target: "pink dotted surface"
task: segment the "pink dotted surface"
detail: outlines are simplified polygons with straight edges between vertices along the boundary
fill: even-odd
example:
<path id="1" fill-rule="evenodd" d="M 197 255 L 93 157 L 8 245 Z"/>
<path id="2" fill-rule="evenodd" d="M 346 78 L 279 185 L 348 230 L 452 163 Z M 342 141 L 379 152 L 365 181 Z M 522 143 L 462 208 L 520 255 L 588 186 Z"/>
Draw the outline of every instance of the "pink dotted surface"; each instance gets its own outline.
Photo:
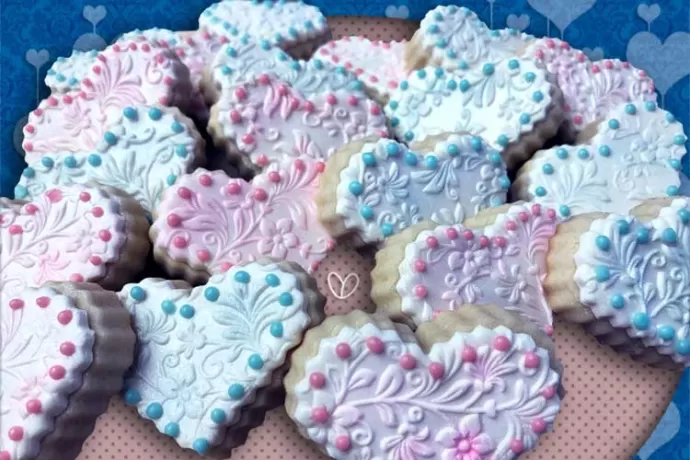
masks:
<path id="1" fill-rule="evenodd" d="M 679 380 L 681 373 L 650 368 L 601 345 L 578 326 L 557 322 L 554 334 L 558 357 L 564 366 L 564 383 L 567 393 L 562 410 L 557 419 L 554 431 L 544 436 L 535 450 L 521 458 L 532 460 L 573 460 L 578 459 L 619 460 L 633 457 L 649 436 L 668 405 Z M 181 450 L 171 439 L 157 432 L 153 424 L 138 417 L 134 409 L 125 406 L 119 397 L 112 400 L 108 412 L 99 418 L 94 432 L 85 444 L 78 460 L 186 460 L 199 458 L 194 452 Z M 251 432 L 246 444 L 233 451 L 232 458 L 246 460 L 318 460 L 327 458 L 300 436 L 282 408 L 268 413 L 265 424 Z M 351 273 L 357 274 L 361 284 L 353 289 L 365 291 L 370 286 L 367 274 L 372 262 L 352 252 L 342 251 L 316 274 L 321 290 L 326 290 L 330 272 L 333 289 L 341 298 L 347 296 L 354 285 L 354 277 L 346 278 Z M 329 18 L 335 37 L 346 35 L 365 35 L 372 40 L 409 39 L 417 26 L 411 22 L 363 18 Z M 343 313 L 352 308 L 371 308 L 365 296 L 354 295 L 345 299 L 329 299 L 329 313 Z"/>

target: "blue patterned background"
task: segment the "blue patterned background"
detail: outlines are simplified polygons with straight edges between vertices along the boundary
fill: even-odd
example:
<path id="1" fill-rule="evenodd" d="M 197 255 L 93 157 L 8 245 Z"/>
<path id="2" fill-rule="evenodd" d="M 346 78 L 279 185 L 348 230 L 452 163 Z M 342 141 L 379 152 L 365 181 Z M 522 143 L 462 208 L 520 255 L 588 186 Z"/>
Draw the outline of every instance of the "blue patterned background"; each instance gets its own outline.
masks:
<path id="1" fill-rule="evenodd" d="M 103 47 L 117 35 L 136 28 L 162 27 L 179 30 L 196 29 L 198 14 L 212 2 L 208 0 L 100 0 L 89 6 L 88 2 L 72 0 L 0 0 L 0 195 L 9 196 L 24 165 L 18 151 L 23 118 L 47 93 L 43 80 L 50 63 L 59 56 L 68 56 L 72 49 Z M 662 105 L 684 123 L 687 133 L 690 116 L 690 0 L 661 0 L 656 3 L 630 0 L 455 0 L 475 11 L 485 22 L 495 28 L 514 27 L 534 35 L 559 37 L 582 49 L 594 60 L 604 57 L 624 59 L 645 70 L 654 78 Z M 690 460 L 690 377 L 686 372 L 672 403 L 661 423 L 635 460 Z M 317 4 L 328 15 L 362 15 L 420 20 L 427 10 L 445 2 L 422 0 L 315 0 L 307 3 Z"/>

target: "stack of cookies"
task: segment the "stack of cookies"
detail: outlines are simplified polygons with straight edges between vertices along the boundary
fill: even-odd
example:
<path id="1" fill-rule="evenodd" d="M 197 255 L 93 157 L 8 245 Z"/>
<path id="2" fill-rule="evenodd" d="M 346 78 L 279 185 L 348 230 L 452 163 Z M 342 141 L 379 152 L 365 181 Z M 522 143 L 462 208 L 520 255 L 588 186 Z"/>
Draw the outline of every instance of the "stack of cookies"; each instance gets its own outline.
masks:
<path id="1" fill-rule="evenodd" d="M 125 34 L 101 52 L 76 53 L 55 63 L 45 80 L 53 93 L 29 115 L 23 142 L 27 163 L 12 200 L 0 200 L 2 359 L 0 460 L 74 459 L 115 392 L 183 448 L 217 457 L 244 443 L 249 431 L 263 422 L 266 411 L 283 405 L 302 433 L 333 458 L 513 459 L 536 447 L 540 436 L 551 429 L 561 406 L 561 370 L 552 340 L 554 313 L 583 325 L 603 342 L 653 366 L 682 367 L 690 364 L 690 200 L 682 197 L 681 168 L 687 138 L 674 116 L 657 106 L 653 82 L 644 72 L 616 59 L 593 62 L 563 41 L 489 28 L 465 7 L 440 6 L 429 12 L 409 42 L 373 42 L 357 36 L 332 41 L 327 21 L 318 9 L 300 2 L 223 0 L 201 13 L 198 31 L 138 30 Z"/>

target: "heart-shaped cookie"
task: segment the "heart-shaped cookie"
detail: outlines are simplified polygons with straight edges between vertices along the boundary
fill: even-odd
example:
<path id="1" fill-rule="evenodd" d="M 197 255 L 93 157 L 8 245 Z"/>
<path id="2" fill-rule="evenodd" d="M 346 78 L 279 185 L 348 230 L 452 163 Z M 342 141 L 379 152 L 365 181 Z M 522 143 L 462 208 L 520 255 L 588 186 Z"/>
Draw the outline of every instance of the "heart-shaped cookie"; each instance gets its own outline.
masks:
<path id="1" fill-rule="evenodd" d="M 234 267 L 224 274 L 211 277 L 207 284 L 191 289 L 186 283 L 157 279 L 146 279 L 139 283 L 127 285 L 118 295 L 132 315 L 140 351 L 126 383 L 125 402 L 136 406 L 141 416 L 154 421 L 159 431 L 174 438 L 180 446 L 193 449 L 202 454 L 233 446 L 223 444 L 233 441 L 232 430 L 237 426 L 242 410 L 251 411 L 257 390 L 270 384 L 275 373 L 280 371 L 287 353 L 300 342 L 305 329 L 322 322 L 324 299 L 316 289 L 315 282 L 298 267 L 287 263 L 257 262 L 246 265 Z M 274 407 L 280 404 L 280 400 L 270 402 Z"/>
<path id="2" fill-rule="evenodd" d="M 462 224 L 449 226 L 423 222 L 388 240 L 385 248 L 377 253 L 377 264 L 372 276 L 373 284 L 372 297 L 377 306 L 393 317 L 411 318 L 416 325 L 432 320 L 438 312 L 456 310 L 465 304 L 496 304 L 525 317 L 549 334 L 552 334 L 552 315 L 543 293 L 543 281 L 546 275 L 546 256 L 549 246 L 549 238 L 555 234 L 559 220 L 555 211 L 536 204 L 518 204 L 485 210 Z"/>
<path id="3" fill-rule="evenodd" d="M 283 81 L 263 73 L 251 81 L 224 92 L 219 102 L 213 106 L 209 130 L 217 144 L 228 148 L 229 156 L 239 156 L 243 162 L 265 167 L 269 162 L 279 160 L 284 157 L 306 156 L 316 160 L 325 161 L 341 146 L 351 141 L 371 136 L 387 137 L 388 133 L 385 116 L 380 106 L 364 96 L 362 92 L 343 89 L 331 92 L 321 92 L 306 96 Z"/>
<path id="4" fill-rule="evenodd" d="M 15 197 L 21 199 L 33 199 L 55 185 L 85 184 L 93 181 L 120 189 L 136 199 L 148 213 L 152 212 L 160 201 L 164 190 L 175 182 L 177 177 L 188 172 L 204 161 L 204 141 L 196 130 L 192 121 L 180 113 L 178 109 L 170 107 L 153 107 L 136 105 L 124 108 L 119 119 L 108 126 L 95 150 L 87 152 L 46 154 L 36 161 L 29 163 L 15 189 Z"/>
<path id="5" fill-rule="evenodd" d="M 388 139 L 358 141 L 345 146 L 329 159 L 317 199 L 320 220 L 334 237 L 354 233 L 357 239 L 366 244 L 376 244 L 423 220 L 449 224 L 460 223 L 466 218 L 474 216 L 478 211 L 505 203 L 510 182 L 501 155 L 483 142 L 481 138 L 468 135 L 445 134 L 429 138 L 423 143 L 417 143 L 413 152 L 404 145 Z"/>
<path id="6" fill-rule="evenodd" d="M 132 199 L 114 195 L 112 191 L 75 185 L 71 187 L 55 187 L 38 196 L 32 202 L 0 200 L 0 284 L 3 294 L 13 295 L 28 287 L 39 286 L 49 281 L 96 282 L 107 288 L 118 289 L 141 270 L 150 245 L 146 234 L 148 223 L 140 206 Z"/>
<path id="7" fill-rule="evenodd" d="M 81 83 L 80 89 L 59 95 L 53 95 L 42 101 L 37 109 L 30 113 L 28 122 L 23 131 L 24 135 L 23 148 L 29 161 L 39 160 L 42 154 L 60 152 L 91 152 L 95 150 L 109 125 L 120 118 L 124 108 L 138 104 L 179 106 L 183 111 L 187 109 L 191 87 L 189 71 L 171 49 L 161 48 L 148 42 L 118 42 L 99 54 L 88 75 Z"/>
<path id="8" fill-rule="evenodd" d="M 271 165 L 250 183 L 242 179 L 232 179 L 220 170 L 211 172 L 201 169 L 181 177 L 176 184 L 167 191 L 158 209 L 151 231 L 155 257 L 175 275 L 185 274 L 191 282 L 225 271 L 234 265 L 248 262 L 263 256 L 296 262 L 309 271 L 315 270 L 319 263 L 334 246 L 335 242 L 317 220 L 314 198 L 324 164 L 308 159 L 285 159 L 279 163 Z"/>
<path id="9" fill-rule="evenodd" d="M 322 325 L 308 332 L 304 344 L 291 357 L 291 369 L 285 380 L 288 414 L 298 425 L 302 434 L 313 441 L 333 459 L 361 459 L 365 458 L 462 460 L 489 459 L 515 459 L 522 453 L 534 448 L 540 436 L 550 428 L 560 408 L 559 387 L 559 371 L 552 359 L 552 349 L 541 333 L 520 329 L 520 322 L 511 318 L 504 324 L 505 313 L 493 306 L 481 315 L 478 308 L 468 306 L 464 316 L 458 312 L 442 314 L 435 323 L 422 325 L 415 335 L 404 326 L 356 312 L 344 317 L 330 318 Z M 485 316 L 488 311 L 497 312 L 498 317 Z"/>
<path id="10" fill-rule="evenodd" d="M 609 117 L 598 125 L 596 134 L 585 143 L 573 146 L 561 146 L 538 152 L 520 170 L 513 185 L 513 196 L 519 199 L 532 200 L 547 206 L 556 207 L 563 216 L 594 212 L 626 212 L 646 198 L 679 194 L 681 161 L 686 152 L 685 146 L 686 138 L 682 125 L 672 114 L 661 109 L 653 102 L 639 102 L 620 104 L 610 112 Z"/>

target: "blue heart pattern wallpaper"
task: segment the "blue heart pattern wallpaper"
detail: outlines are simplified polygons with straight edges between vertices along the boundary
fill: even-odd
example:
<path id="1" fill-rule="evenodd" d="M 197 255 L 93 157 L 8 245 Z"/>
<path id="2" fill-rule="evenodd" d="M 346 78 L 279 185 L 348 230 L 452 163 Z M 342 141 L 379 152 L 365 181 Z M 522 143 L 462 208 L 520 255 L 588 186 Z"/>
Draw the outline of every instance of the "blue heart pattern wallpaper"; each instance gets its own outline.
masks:
<path id="1" fill-rule="evenodd" d="M 181 30 L 196 29 L 198 14 L 212 2 L 205 0 L 189 0 L 173 2 L 162 0 L 108 0 L 91 5 L 75 0 L 0 0 L 0 195 L 9 196 L 24 165 L 20 154 L 21 134 L 28 113 L 48 93 L 42 81 L 51 63 L 59 56 L 68 56 L 72 50 L 102 49 L 118 35 L 136 28 L 160 27 Z M 664 0 L 653 3 L 634 0 L 455 0 L 473 10 L 492 28 L 510 27 L 535 35 L 561 38 L 584 51 L 590 59 L 619 58 L 645 70 L 654 79 L 662 106 L 683 122 L 687 133 L 690 117 L 690 0 Z M 636 458 L 642 460 L 690 460 L 690 379 L 687 371 L 672 402 L 658 427 Z M 440 4 L 453 3 L 428 0 L 310 0 L 328 15 L 355 15 L 420 20 L 428 10 Z"/>

